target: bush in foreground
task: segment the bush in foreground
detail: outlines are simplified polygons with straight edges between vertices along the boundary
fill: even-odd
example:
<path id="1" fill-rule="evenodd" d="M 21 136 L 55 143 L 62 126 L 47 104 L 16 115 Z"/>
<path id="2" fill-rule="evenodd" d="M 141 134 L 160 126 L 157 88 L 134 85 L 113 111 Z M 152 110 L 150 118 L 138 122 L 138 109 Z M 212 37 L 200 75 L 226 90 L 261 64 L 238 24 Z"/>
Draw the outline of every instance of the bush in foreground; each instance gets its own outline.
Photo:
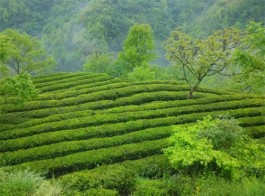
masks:
<path id="1" fill-rule="evenodd" d="M 23 171 L 9 172 L 5 172 L 1 170 L 0 171 L 0 195 L 3 196 L 30 196 L 28 195 L 37 196 L 54 196 L 61 195 L 61 188 L 58 186 L 48 181 L 43 178 L 38 174 L 30 172 L 27 170 Z"/>
<path id="2" fill-rule="evenodd" d="M 165 153 L 168 157 L 172 165 L 176 169 L 183 169 L 193 176 L 200 174 L 206 173 L 210 174 L 214 173 L 221 176 L 231 179 L 238 179 L 245 175 L 257 175 L 259 176 L 264 174 L 265 166 L 264 146 L 260 145 L 246 135 L 242 134 L 242 129 L 235 120 L 223 118 L 213 119 L 209 116 L 191 126 L 187 127 L 180 127 L 174 135 L 170 139 L 171 146 L 164 150 Z"/>

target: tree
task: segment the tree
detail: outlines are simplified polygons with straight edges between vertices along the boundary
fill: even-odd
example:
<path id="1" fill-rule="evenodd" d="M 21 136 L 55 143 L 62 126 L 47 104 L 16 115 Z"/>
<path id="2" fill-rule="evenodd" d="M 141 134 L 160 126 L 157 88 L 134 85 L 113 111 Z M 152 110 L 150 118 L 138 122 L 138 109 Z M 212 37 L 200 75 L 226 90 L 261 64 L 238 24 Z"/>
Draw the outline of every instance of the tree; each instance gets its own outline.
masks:
<path id="1" fill-rule="evenodd" d="M 226 29 L 216 32 L 205 39 L 200 40 L 198 39 L 194 39 L 188 35 L 182 32 L 177 29 L 173 31 L 171 35 L 166 42 L 167 57 L 169 61 L 173 63 L 182 68 L 182 72 L 185 80 L 190 87 L 190 91 L 187 99 L 191 98 L 194 91 L 201 83 L 205 78 L 218 74 L 225 75 L 231 75 L 231 73 L 226 73 L 228 72 L 228 68 L 232 65 L 231 61 L 231 57 L 234 50 L 238 47 L 240 43 L 241 37 L 240 31 L 236 29 L 230 28 L 231 29 Z"/>
<path id="2" fill-rule="evenodd" d="M 12 103 L 19 105 L 20 105 L 27 101 L 35 99 L 38 95 L 38 91 L 33 84 L 30 74 L 23 73 L 12 77 L 5 77 L 4 79 L 0 81 L 0 111 L 0 113 L 3 108 L 1 108 L 2 105 L 5 105 L 6 100 L 10 99 L 12 96 Z"/>
<path id="3" fill-rule="evenodd" d="M 83 67 L 84 71 L 93 72 L 102 73 L 106 72 L 108 67 L 113 64 L 113 58 L 111 54 L 102 54 L 99 52 L 95 52 L 95 53 L 89 56 L 88 57 L 86 62 Z"/>
<path id="4" fill-rule="evenodd" d="M 126 68 L 128 71 L 132 71 L 135 67 L 140 66 L 149 62 L 155 58 L 154 48 L 155 48 L 153 31 L 152 30 L 150 25 L 148 24 L 136 24 L 130 28 L 127 39 L 125 40 L 123 48 L 123 51 L 119 53 L 118 59 L 119 63 L 123 64 Z"/>
<path id="5" fill-rule="evenodd" d="M 242 91 L 249 92 L 264 92 L 265 90 L 265 32 L 265 27 L 260 23 L 251 22 L 246 29 L 245 35 L 242 41 L 241 47 L 236 50 L 234 57 L 234 64 L 239 68 L 241 75 L 235 76 L 233 82 L 234 82 L 233 87 Z"/>
<path id="6" fill-rule="evenodd" d="M 36 39 L 24 33 L 19 33 L 14 30 L 8 29 L 1 33 L 0 34 L 1 43 L 0 48 L 1 54 L 4 54 L 4 57 L 1 58 L 1 66 L 8 70 L 10 75 L 19 74 L 23 72 L 26 72 L 30 74 L 39 74 L 44 73 L 53 69 L 55 65 L 55 61 L 52 57 L 47 55 L 45 51 L 41 47 L 40 42 Z M 4 51 L 4 53 L 1 52 Z"/>

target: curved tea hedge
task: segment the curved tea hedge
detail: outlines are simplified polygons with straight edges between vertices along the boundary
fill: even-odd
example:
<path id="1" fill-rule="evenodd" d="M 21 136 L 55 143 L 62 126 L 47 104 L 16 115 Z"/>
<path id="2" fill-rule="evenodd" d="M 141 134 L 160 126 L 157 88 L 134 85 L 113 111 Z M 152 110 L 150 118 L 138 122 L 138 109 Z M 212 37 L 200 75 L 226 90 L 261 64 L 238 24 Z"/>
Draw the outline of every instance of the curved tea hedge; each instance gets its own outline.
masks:
<path id="1" fill-rule="evenodd" d="M 221 90 L 199 88 L 194 94 L 194 99 L 186 100 L 189 88 L 187 85 L 171 81 L 128 82 L 124 80 L 113 78 L 105 74 L 83 73 L 60 73 L 54 75 L 39 77 L 32 79 L 41 93 L 37 100 L 28 102 L 19 107 L 13 103 L 12 97 L 2 106 L 6 112 L 0 114 L 0 167 L 7 169 L 25 169 L 30 168 L 36 171 L 43 172 L 49 177 L 59 177 L 62 183 L 77 190 L 84 191 L 88 189 L 118 189 L 123 186 L 131 186 L 126 178 L 135 175 L 145 177 L 161 176 L 164 171 L 170 168 L 166 159 L 161 154 L 161 149 L 167 146 L 167 139 L 173 132 L 173 126 L 193 123 L 207 115 L 215 116 L 230 115 L 237 119 L 248 135 L 264 143 L 265 133 L 265 96 L 240 94 Z M 114 177 L 116 183 L 109 183 Z M 120 175 L 126 172 L 131 175 Z"/>

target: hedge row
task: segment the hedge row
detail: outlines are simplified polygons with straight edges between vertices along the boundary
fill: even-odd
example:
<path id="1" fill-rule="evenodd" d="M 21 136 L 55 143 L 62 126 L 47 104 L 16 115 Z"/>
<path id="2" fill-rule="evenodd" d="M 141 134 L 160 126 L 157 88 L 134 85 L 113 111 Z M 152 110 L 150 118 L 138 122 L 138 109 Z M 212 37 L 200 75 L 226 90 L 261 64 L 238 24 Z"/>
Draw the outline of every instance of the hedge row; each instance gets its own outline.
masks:
<path id="1" fill-rule="evenodd" d="M 51 100 L 43 102 L 28 102 L 30 103 L 20 108 L 14 107 L 6 107 L 4 111 L 11 113 L 15 113 L 19 112 L 23 113 L 23 116 L 31 117 L 35 118 L 39 118 L 47 116 L 54 114 L 59 113 L 63 110 L 74 111 L 67 108 L 69 107 L 76 108 L 76 112 L 82 107 L 85 109 L 102 109 L 129 104 L 142 104 L 147 102 L 156 101 L 168 100 L 187 99 L 187 92 L 177 92 L 159 91 L 144 93 L 135 94 L 129 97 L 123 97 L 117 98 L 117 92 L 113 91 L 109 91 L 107 95 L 105 92 L 90 93 L 92 94 L 85 96 L 81 98 L 72 99 L 73 103 L 69 106 L 58 106 L 64 104 L 68 105 L 71 104 L 64 99 L 64 102 L 56 100 Z M 195 99 L 197 98 L 206 97 L 205 93 L 196 93 L 193 98 Z M 7 113 L 2 116 L 8 116 L 12 117 L 12 114 Z"/>
<path id="2" fill-rule="evenodd" d="M 50 92 L 59 90 L 63 89 L 67 89 L 73 87 L 73 86 L 77 86 L 81 84 L 85 84 L 89 83 L 98 82 L 100 81 L 113 79 L 114 78 L 110 76 L 103 74 L 105 75 L 94 75 L 94 77 L 92 77 L 92 76 L 85 79 L 79 80 L 69 81 L 71 82 L 60 83 L 56 82 L 52 85 L 50 85 L 39 88 L 37 89 L 40 90 L 42 92 Z"/>
<path id="3" fill-rule="evenodd" d="M 52 158 L 56 157 L 63 156 L 74 153 L 79 152 L 98 149 L 101 148 L 107 148 L 125 144 L 142 142 L 142 141 L 162 139 L 170 136 L 173 131 L 171 127 L 167 126 L 168 127 L 163 127 L 148 129 L 136 132 L 132 132 L 127 134 L 113 137 L 101 138 L 95 138 L 88 140 L 75 141 L 58 143 L 25 150 L 20 150 L 13 152 L 8 152 L 0 154 L 0 166 L 12 165 L 17 164 L 24 162 L 36 160 Z"/>
<path id="4" fill-rule="evenodd" d="M 173 107 L 185 106 L 189 106 L 199 104 L 215 103 L 219 102 L 239 100 L 245 98 L 237 95 L 230 95 L 226 96 L 222 96 L 216 97 L 217 96 L 206 98 L 186 100 L 182 100 L 162 102 L 153 102 L 140 105 L 133 105 L 123 106 L 102 110 L 96 112 L 96 114 L 109 113 L 134 112 L 132 111 L 136 112 L 157 109 L 163 109 Z M 2 126 L 1 130 L 10 130 L 16 128 L 24 128 L 32 126 L 49 122 L 53 122 L 79 117 L 83 117 L 95 113 L 91 111 L 87 112 L 82 112 L 83 108 L 85 110 L 92 108 L 87 104 L 86 107 L 79 108 L 77 109 L 81 112 L 74 112 L 74 110 L 70 113 L 69 114 L 67 110 L 62 114 L 50 115 L 50 116 L 38 119 L 34 119 L 18 125 L 13 125 Z M 242 101 L 238 101 L 238 106 L 240 107 L 244 107 L 244 105 L 240 105 L 240 104 L 243 100 Z M 259 101 L 264 101 L 262 99 L 261 99 L 253 100 L 255 102 L 258 100 Z M 97 104 L 92 104 L 92 106 L 96 106 L 94 105 L 100 106 Z M 244 104 L 246 104 L 247 100 L 244 100 Z M 248 101 L 252 103 L 252 100 L 250 100 Z M 114 102 L 115 105 L 118 102 Z M 94 108 L 92 109 L 96 109 L 98 108 Z M 107 106 L 104 107 L 107 108 Z"/>
<path id="5" fill-rule="evenodd" d="M 88 84 L 79 85 L 66 90 L 59 90 L 55 92 L 42 94 L 39 99 L 40 100 L 57 99 L 61 99 L 70 97 L 74 97 L 80 95 L 105 90 L 109 90 L 109 89 L 125 87 L 129 86 L 140 85 L 146 85 L 165 84 L 165 82 L 164 81 L 160 81 L 146 82 L 135 82 L 131 83 L 123 81 L 119 78 L 115 78 L 111 80 L 104 81 Z M 180 85 L 179 83 L 175 82 L 174 83 L 170 82 L 172 83 L 167 83 L 167 85 Z"/>
<path id="6" fill-rule="evenodd" d="M 170 126 L 172 122 L 177 121 L 174 117 L 167 117 L 169 118 L 164 118 L 148 120 L 128 121 L 130 122 L 119 123 L 111 125 L 107 124 L 106 125 L 98 126 L 83 128 L 73 130 L 55 131 L 57 132 L 44 133 L 27 137 L 20 138 L 3 141 L 1 141 L 0 146 L 0 152 L 13 151 L 20 149 L 26 149 L 40 146 L 45 145 L 52 144 L 65 141 L 82 140 L 94 138 L 109 137 L 120 135 L 149 128 L 152 128 L 165 125 L 166 126 Z"/>
<path id="7" fill-rule="evenodd" d="M 125 111 L 133 111 L 164 108 L 197 104 L 203 102 L 203 103 L 223 101 L 224 100 L 241 99 L 238 96 L 234 97 L 221 97 L 213 96 L 206 99 L 196 99 L 186 100 L 186 95 L 186 93 L 176 94 L 175 93 L 157 92 L 151 93 L 137 94 L 130 97 L 119 98 L 115 101 L 109 100 L 100 101 L 87 103 L 76 106 L 61 107 L 55 108 L 36 110 L 20 113 L 22 114 L 16 113 L 6 114 L 0 115 L 0 122 L 8 122 L 8 120 L 14 117 L 18 119 L 27 117 L 35 119 L 25 121 L 19 125 L 13 125 L 1 126 L 0 130 L 10 130 L 16 128 L 24 128 L 32 126 L 49 122 L 53 122 L 58 121 L 63 119 L 67 119 L 71 118 L 72 113 L 74 119 L 76 115 L 76 111 L 79 111 L 80 117 L 82 117 L 82 110 L 96 110 L 105 109 L 95 113 L 115 113 Z M 149 101 L 165 100 L 168 102 L 154 102 L 148 103 Z M 195 97 L 199 98 L 200 94 L 198 92 Z M 179 99 L 185 99 L 185 100 L 175 100 L 176 98 Z M 106 110 L 107 108 L 111 108 L 110 110 Z M 142 103 L 146 104 L 138 105 Z M 117 106 L 121 106 L 116 109 Z M 14 123 L 11 120 L 10 123 Z M 84 113 L 85 115 L 88 113 Z M 169 101 L 174 100 L 176 101 Z"/>
<path id="8" fill-rule="evenodd" d="M 140 105 L 131 105 L 125 106 L 127 105 L 120 106 L 117 104 L 119 99 L 120 104 L 121 102 L 119 98 L 117 101 L 105 101 L 104 108 L 112 107 L 110 109 L 106 109 L 95 112 L 98 113 L 114 113 L 134 111 L 140 111 L 154 109 L 168 108 L 171 107 L 191 105 L 198 104 L 213 103 L 222 101 L 237 100 L 244 99 L 239 96 L 235 96 L 221 96 L 217 97 L 215 96 L 207 98 L 195 99 L 186 100 L 164 101 L 147 103 Z M 95 106 L 99 107 L 103 103 L 96 102 L 92 104 L 90 103 L 77 106 L 68 107 L 67 110 L 60 108 L 60 111 L 64 111 L 60 114 L 53 114 L 49 113 L 48 117 L 36 118 L 31 120 L 23 121 L 25 122 L 18 125 L 8 124 L 0 127 L 0 131 L 13 129 L 18 128 L 24 128 L 32 126 L 49 122 L 54 122 L 68 119 L 78 117 L 79 113 L 81 118 L 83 115 L 88 115 L 88 112 L 83 112 L 82 110 L 88 111 L 93 105 L 93 109 L 96 110 Z M 4 116 L 6 117 L 0 115 L 0 122 L 7 122 L 10 117 Z M 17 116 L 16 119 L 21 119 L 22 116 Z M 113 104 L 119 106 L 113 108 Z M 24 112 L 23 117 L 27 114 Z M 94 113 L 91 110 L 90 114 Z M 44 112 L 41 113 L 44 114 Z"/>
<path id="9" fill-rule="evenodd" d="M 265 101 L 265 99 L 257 99 L 252 99 L 248 97 L 247 96 L 243 97 L 240 95 L 226 95 L 222 96 L 211 96 L 204 98 L 192 99 L 186 100 L 164 101 L 160 101 L 148 103 L 140 105 L 125 105 L 116 107 L 103 110 L 96 111 L 96 113 L 100 114 L 105 113 L 119 113 L 137 111 L 135 112 L 142 111 L 156 109 L 161 109 L 170 108 L 178 106 L 178 107 L 183 106 L 189 106 L 199 104 L 219 103 L 224 102 L 231 101 L 238 101 L 240 105 L 240 101 L 246 100 L 246 99 L 252 102 L 252 100 L 256 101 L 257 100 L 262 101 L 260 102 Z"/>
<path id="10" fill-rule="evenodd" d="M 265 104 L 262 100 L 242 100 L 240 101 L 233 101 L 217 103 L 213 103 L 201 105 L 194 105 L 191 107 L 188 106 L 180 107 L 169 108 L 157 110 L 156 109 L 152 110 L 133 112 L 122 113 L 122 115 L 118 113 L 102 114 L 98 114 L 91 116 L 81 118 L 81 117 L 54 122 L 45 123 L 31 127 L 20 130 L 21 129 L 16 129 L 5 131 L 0 132 L 0 140 L 7 139 L 12 139 L 14 138 L 28 136 L 44 132 L 59 131 L 59 130 L 79 128 L 89 126 L 97 126 L 103 124 L 115 123 L 135 120 L 142 119 L 159 118 L 169 116 L 175 116 L 184 114 L 204 112 L 210 111 L 225 110 L 237 109 L 243 107 L 259 107 Z"/>
<path id="11" fill-rule="evenodd" d="M 20 129 L 30 127 L 32 126 L 50 122 L 57 122 L 63 120 L 64 120 L 81 117 L 89 116 L 93 114 L 95 112 L 92 110 L 80 110 L 82 111 L 64 113 L 62 114 L 53 115 L 48 117 L 42 118 L 29 119 L 23 123 L 17 124 L 11 124 L 1 125 L 0 130 L 0 131 L 4 131 L 8 130 L 9 131 L 15 129 Z"/>
<path id="12" fill-rule="evenodd" d="M 246 133 L 253 138 L 257 139 L 264 138 L 265 138 L 265 122 L 264 125 L 258 126 L 246 127 L 245 130 Z"/>
<path id="13" fill-rule="evenodd" d="M 1 141 L 0 146 L 0 152 L 12 151 L 20 149 L 25 149 L 64 141 L 83 140 L 96 137 L 98 138 L 103 137 L 109 137 L 128 133 L 134 131 L 161 126 L 167 126 L 179 124 L 191 123 L 208 115 L 215 116 L 222 114 L 229 114 L 237 118 L 249 116 L 258 116 L 255 122 L 254 118 L 243 118 L 242 122 L 244 126 L 253 126 L 256 124 L 252 122 L 260 123 L 259 121 L 262 117 L 259 116 L 262 112 L 262 109 L 256 108 L 248 108 L 246 109 L 230 110 L 198 113 L 195 113 L 177 116 L 161 118 L 149 119 L 139 119 L 139 120 L 113 124 L 107 124 L 103 125 L 77 129 L 71 130 L 66 130 L 39 134 L 27 137 Z"/>
<path id="14" fill-rule="evenodd" d="M 52 93 L 45 93 L 41 94 L 38 100 L 42 100 L 42 101 L 46 100 L 55 99 L 60 100 L 64 98 L 74 97 L 80 95 L 95 92 L 110 89 L 112 88 L 128 86 L 128 83 L 122 82 L 119 79 L 115 78 L 116 79 L 107 80 L 91 83 L 85 85 L 84 84 L 85 88 L 77 90 L 72 90 L 67 89 L 67 90 L 56 91 Z"/>
<path id="15" fill-rule="evenodd" d="M 65 98 L 66 100 L 70 99 L 75 99 L 76 96 L 80 97 L 83 95 L 84 97 L 87 93 L 91 93 L 101 91 L 106 91 L 106 93 L 109 91 L 117 91 L 117 94 L 121 96 L 129 96 L 135 93 L 144 92 L 149 92 L 162 90 L 160 91 L 189 91 L 189 86 L 185 85 L 180 85 L 166 84 L 166 85 L 162 83 L 162 84 L 157 83 L 153 84 L 137 84 L 123 83 L 123 87 L 119 84 L 113 85 L 107 86 L 109 87 L 104 86 L 87 91 L 80 93 L 79 90 L 76 91 L 72 89 L 68 89 L 68 91 L 71 91 L 72 95 L 71 97 L 69 96 Z M 219 93 L 217 93 L 208 89 L 199 89 L 193 94 L 196 94 L 196 92 L 201 92 L 211 94 L 215 94 L 219 95 Z M 88 90 L 87 86 L 85 90 Z M 62 100 L 64 100 L 62 97 L 64 96 L 61 96 Z M 118 87 L 116 86 L 119 85 Z"/>
<path id="16" fill-rule="evenodd" d="M 162 177 L 164 172 L 171 171 L 170 164 L 165 156 L 160 155 L 156 155 L 133 161 L 127 161 L 117 164 L 101 166 L 94 169 L 76 172 L 62 176 L 59 179 L 60 183 L 65 187 L 68 187 L 73 190 L 84 191 L 88 189 L 102 187 L 110 189 L 114 189 L 118 190 L 121 195 L 124 190 L 130 190 L 134 185 L 135 177 L 154 178 Z"/>
<path id="17" fill-rule="evenodd" d="M 87 74 L 75 75 L 69 75 L 72 77 L 63 78 L 59 80 L 46 81 L 41 83 L 34 83 L 36 87 L 36 88 L 40 88 L 52 85 L 62 84 L 63 83 L 67 83 L 79 80 L 87 79 L 91 79 L 91 78 L 103 76 L 103 74 L 99 74 L 85 73 Z"/>
<path id="18" fill-rule="evenodd" d="M 69 73 L 65 72 L 67 73 L 58 73 L 49 75 L 41 76 L 33 77 L 32 79 L 34 83 L 35 84 L 39 83 L 43 83 L 51 81 L 59 80 L 71 77 L 75 77 L 75 76 L 87 74 L 88 73 L 79 72 L 81 73 Z"/>
<path id="19" fill-rule="evenodd" d="M 15 120 L 19 119 L 26 119 L 23 121 L 25 122 L 32 119 L 42 118 L 53 115 L 57 114 L 70 113 L 76 111 L 88 110 L 98 105 L 103 107 L 107 105 L 111 105 L 113 102 L 113 100 L 102 100 L 104 101 L 91 102 L 83 104 L 70 106 L 64 107 L 60 107 L 48 108 L 36 110 L 26 111 L 7 113 L 0 114 L 0 122 L 5 123 L 13 124 L 14 118 Z M 19 124 L 21 121 L 19 120 Z"/>
<path id="20" fill-rule="evenodd" d="M 8 105 L 4 108 L 6 112 L 22 111 L 47 108 L 64 106 L 68 106 L 77 104 L 81 104 L 83 103 L 96 101 L 105 100 L 109 99 L 114 100 L 121 97 L 126 97 L 139 93 L 143 93 L 162 91 L 178 91 L 182 90 L 176 87 L 177 86 L 169 85 L 137 85 L 135 86 L 123 87 L 123 88 L 107 90 L 92 93 L 88 94 L 78 95 L 80 96 L 66 98 L 59 100 L 34 101 L 31 101 L 25 104 L 18 108 L 18 107 L 19 106 L 10 104 Z M 187 87 L 183 87 L 183 89 L 185 88 Z"/>
<path id="21" fill-rule="evenodd" d="M 30 168 L 35 171 L 40 172 L 45 172 L 48 177 L 54 176 L 58 176 L 72 172 L 84 169 L 89 169 L 97 167 L 104 164 L 110 164 L 120 162 L 127 160 L 133 160 L 161 153 L 161 149 L 167 147 L 167 143 L 166 139 L 159 139 L 161 140 L 146 141 L 139 143 L 132 144 L 128 144 L 116 147 L 106 148 L 78 153 L 52 159 L 41 160 L 37 161 L 29 162 L 14 166 L 11 166 L 5 169 L 25 169 Z"/>
<path id="22" fill-rule="evenodd" d="M 88 94 L 81 94 L 76 97 L 69 97 L 61 99 L 61 101 L 56 100 L 36 101 L 32 101 L 19 108 L 15 105 L 9 104 L 4 108 L 6 112 L 29 110 L 39 109 L 52 107 L 67 106 L 75 104 L 86 103 L 84 102 L 96 101 L 106 99 L 115 99 L 122 96 L 130 96 L 136 93 L 146 92 L 163 91 L 188 91 L 189 87 L 186 85 L 174 85 L 154 84 L 150 84 L 148 85 L 132 85 L 125 87 L 117 89 L 113 89 L 109 90 L 109 88 L 105 88 L 105 90 Z M 47 86 L 47 88 L 52 88 L 52 86 Z M 205 93 L 208 93 L 204 90 L 201 90 Z M 61 87 L 62 84 L 57 85 Z M 79 81 L 75 81 L 79 83 L 81 82 Z M 199 89 L 197 93 L 200 92 Z"/>
<path id="23" fill-rule="evenodd" d="M 259 109 L 261 113 L 261 115 L 260 116 L 256 116 L 252 117 L 251 115 L 247 117 L 241 118 L 240 117 L 241 126 L 245 127 L 252 126 L 258 126 L 265 125 L 265 116 L 262 115 L 263 111 L 262 113 L 262 108 L 259 108 Z"/>

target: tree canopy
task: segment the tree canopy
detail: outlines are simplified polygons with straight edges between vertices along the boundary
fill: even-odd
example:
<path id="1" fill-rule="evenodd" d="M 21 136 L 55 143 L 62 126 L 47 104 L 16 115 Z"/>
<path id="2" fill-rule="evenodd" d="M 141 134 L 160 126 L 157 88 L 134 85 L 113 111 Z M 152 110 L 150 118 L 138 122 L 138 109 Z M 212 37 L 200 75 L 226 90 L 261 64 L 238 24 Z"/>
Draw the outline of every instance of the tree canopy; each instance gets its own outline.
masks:
<path id="1" fill-rule="evenodd" d="M 197 39 L 193 38 L 177 29 L 173 31 L 171 35 L 168 39 L 166 43 L 167 56 L 168 60 L 177 66 L 181 67 L 183 76 L 185 80 L 190 87 L 190 92 L 187 98 L 191 98 L 194 91 L 201 83 L 205 78 L 218 74 L 225 75 L 229 75 L 232 73 L 227 73 L 228 69 L 232 64 L 231 62 L 232 56 L 233 51 L 239 46 L 241 38 L 240 31 L 237 29 L 231 28 L 218 31 L 211 35 L 205 39 Z"/>
<path id="2" fill-rule="evenodd" d="M 148 24 L 136 24 L 130 28 L 129 33 L 128 31 L 128 36 L 124 42 L 124 46 L 122 52 L 120 52 L 118 59 L 119 63 L 123 64 L 126 68 L 127 69 L 131 71 L 136 67 L 138 66 L 142 66 L 152 60 L 154 60 L 155 56 L 154 50 L 155 48 L 154 37 L 153 32 L 150 25 Z"/>
<path id="3" fill-rule="evenodd" d="M 44 73 L 53 69 L 55 65 L 54 59 L 45 52 L 45 51 L 41 46 L 40 42 L 36 39 L 25 33 L 20 33 L 14 30 L 8 29 L 1 33 L 0 32 L 1 46 L 0 44 L 1 56 L 1 70 L 3 70 L 10 75 L 19 74 L 25 72 L 31 74 L 39 74 Z"/>
<path id="4" fill-rule="evenodd" d="M 236 51 L 234 58 L 234 63 L 240 71 L 240 75 L 236 76 L 232 82 L 234 83 L 232 86 L 237 89 L 239 89 L 244 92 L 265 92 L 265 27 L 260 23 L 251 22 L 246 28 L 245 35 L 242 41 L 241 47 Z"/>

